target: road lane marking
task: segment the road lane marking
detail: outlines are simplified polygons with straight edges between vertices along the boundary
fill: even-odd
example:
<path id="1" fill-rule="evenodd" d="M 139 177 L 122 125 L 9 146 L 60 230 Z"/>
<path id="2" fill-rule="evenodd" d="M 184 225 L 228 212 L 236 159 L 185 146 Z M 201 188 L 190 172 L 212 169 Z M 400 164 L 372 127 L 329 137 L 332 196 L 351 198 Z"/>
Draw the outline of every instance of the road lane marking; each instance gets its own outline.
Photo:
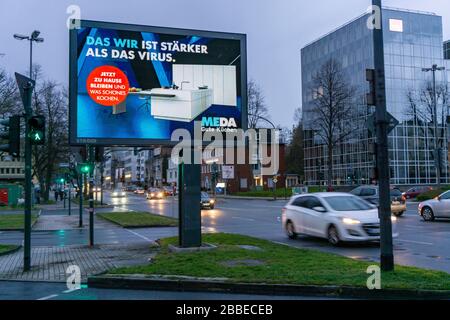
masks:
<path id="1" fill-rule="evenodd" d="M 54 298 L 58 296 L 58 294 L 52 294 L 54 295 L 50 295 L 42 298 L 36 299 L 39 300 L 48 300 Z"/>
<path id="2" fill-rule="evenodd" d="M 236 217 L 231 217 L 232 219 L 236 219 L 248 221 L 255 221 L 255 219 L 246 218 Z"/>
<path id="3" fill-rule="evenodd" d="M 154 241 L 138 233 L 128 229 L 124 229 L 127 231 L 138 237 L 147 241 L 148 242 L 149 242 L 153 243 Z"/>
<path id="4" fill-rule="evenodd" d="M 426 245 L 433 245 L 433 243 L 423 242 L 410 240 L 398 239 L 398 241 L 403 242 L 412 243 Z"/>

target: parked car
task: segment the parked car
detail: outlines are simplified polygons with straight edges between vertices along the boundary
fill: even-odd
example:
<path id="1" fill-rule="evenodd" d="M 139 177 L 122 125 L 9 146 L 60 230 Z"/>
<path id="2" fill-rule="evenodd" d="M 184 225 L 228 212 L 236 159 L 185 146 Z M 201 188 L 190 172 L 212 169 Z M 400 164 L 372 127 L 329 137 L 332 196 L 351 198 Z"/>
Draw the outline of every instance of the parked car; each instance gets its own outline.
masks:
<path id="1" fill-rule="evenodd" d="M 151 188 L 146 194 L 146 199 L 151 199 L 149 200 L 156 199 L 163 199 L 164 197 L 164 192 L 162 190 L 155 188 Z"/>
<path id="2" fill-rule="evenodd" d="M 211 210 L 215 208 L 215 199 L 211 198 L 207 192 L 201 192 L 201 209 L 211 209 Z"/>
<path id="3" fill-rule="evenodd" d="M 448 191 L 443 193 L 437 197 L 433 199 L 425 201 L 420 203 L 418 207 L 418 214 L 426 221 L 433 221 L 437 218 L 450 218 L 450 191 Z"/>
<path id="4" fill-rule="evenodd" d="M 114 189 L 112 193 L 111 192 L 111 197 L 126 197 L 126 192 L 120 189 Z"/>
<path id="5" fill-rule="evenodd" d="M 391 213 L 398 217 L 402 216 L 407 210 L 406 205 L 406 198 L 404 197 L 399 189 L 391 187 L 390 191 L 391 205 Z M 379 191 L 378 186 L 360 186 L 351 191 L 350 193 L 363 199 L 377 206 L 379 205 Z"/>
<path id="6" fill-rule="evenodd" d="M 292 197 L 282 210 L 282 225 L 288 237 L 292 239 L 296 238 L 298 234 L 313 236 L 327 239 L 333 245 L 337 245 L 342 242 L 355 242 L 380 241 L 380 224 L 377 207 L 358 197 L 347 193 L 341 193 L 331 192 L 329 193 L 321 193 L 297 195 Z M 397 237 L 396 224 L 397 218 L 392 215 L 393 229 L 393 237 Z"/>
<path id="7" fill-rule="evenodd" d="M 135 194 L 145 194 L 145 190 L 142 188 L 137 188 L 133 191 L 134 193 Z"/>
<path id="8" fill-rule="evenodd" d="M 433 188 L 429 186 L 417 186 L 407 190 L 407 191 L 403 193 L 403 197 L 404 195 L 406 199 L 411 199 L 415 198 L 419 195 L 428 191 L 433 190 Z"/>
<path id="9" fill-rule="evenodd" d="M 129 192 L 134 192 L 137 188 L 137 187 L 133 185 L 129 185 L 129 186 L 124 187 L 124 191 Z"/>

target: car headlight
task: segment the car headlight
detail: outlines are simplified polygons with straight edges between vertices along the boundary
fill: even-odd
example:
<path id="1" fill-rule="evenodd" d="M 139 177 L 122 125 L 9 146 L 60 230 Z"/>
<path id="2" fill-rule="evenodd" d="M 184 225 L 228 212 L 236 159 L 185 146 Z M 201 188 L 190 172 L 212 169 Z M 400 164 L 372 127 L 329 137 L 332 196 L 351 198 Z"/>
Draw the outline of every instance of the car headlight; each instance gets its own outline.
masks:
<path id="1" fill-rule="evenodd" d="M 117 192 L 112 192 L 114 193 L 111 195 L 116 196 L 119 194 Z"/>
<path id="2" fill-rule="evenodd" d="M 124 192 L 122 192 L 121 195 L 124 196 L 127 194 Z"/>
<path id="3" fill-rule="evenodd" d="M 162 197 L 164 195 L 162 193 L 158 193 L 158 197 Z"/>
<path id="4" fill-rule="evenodd" d="M 150 196 L 153 197 L 154 197 L 154 193 L 151 193 Z"/>
<path id="5" fill-rule="evenodd" d="M 212 198 L 209 202 L 210 204 L 214 204 L 215 202 L 214 198 L 213 200 Z"/>
<path id="6" fill-rule="evenodd" d="M 351 225 L 356 225 L 362 223 L 358 220 L 357 220 L 349 218 L 343 218 L 342 220 L 344 224 Z"/>
<path id="7" fill-rule="evenodd" d="M 393 216 L 391 216 L 391 221 L 393 222 L 397 222 L 397 217 Z"/>

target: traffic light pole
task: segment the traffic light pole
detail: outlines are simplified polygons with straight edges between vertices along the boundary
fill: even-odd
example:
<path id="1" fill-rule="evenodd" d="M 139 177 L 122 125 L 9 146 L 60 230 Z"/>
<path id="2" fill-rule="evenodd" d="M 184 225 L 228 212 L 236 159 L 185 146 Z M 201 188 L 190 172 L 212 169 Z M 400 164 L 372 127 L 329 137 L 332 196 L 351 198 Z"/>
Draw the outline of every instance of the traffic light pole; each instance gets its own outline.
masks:
<path id="1" fill-rule="evenodd" d="M 388 126 L 389 122 L 387 116 L 385 78 L 384 49 L 382 19 L 382 0 L 372 0 L 372 5 L 380 9 L 374 12 L 379 12 L 380 16 L 375 19 L 379 19 L 381 28 L 374 27 L 373 32 L 374 54 L 375 79 L 376 111 L 376 124 L 377 146 L 378 161 L 377 161 L 379 181 L 379 206 L 380 230 L 380 257 L 381 269 L 384 271 L 394 271 L 393 243 L 392 236 L 392 228 L 390 194 L 390 178 L 388 144 Z"/>
<path id="2" fill-rule="evenodd" d="M 32 97 L 33 85 L 29 82 L 24 87 L 24 95 L 25 99 L 24 103 L 25 115 L 25 159 L 25 198 L 24 221 L 24 264 L 23 268 L 25 272 L 31 270 L 31 217 L 32 193 L 32 150 L 31 141 L 29 137 L 30 129 L 29 120 L 32 115 Z"/>
<path id="3" fill-rule="evenodd" d="M 81 173 L 79 173 L 79 227 L 82 228 L 83 226 L 83 174 Z"/>
<path id="4" fill-rule="evenodd" d="M 90 170 L 89 175 L 89 246 L 94 246 L 94 190 L 93 192 L 94 184 L 94 179 L 93 170 Z M 94 148 L 91 146 L 87 146 L 88 153 L 89 157 L 89 162 L 93 164 L 94 158 Z"/>

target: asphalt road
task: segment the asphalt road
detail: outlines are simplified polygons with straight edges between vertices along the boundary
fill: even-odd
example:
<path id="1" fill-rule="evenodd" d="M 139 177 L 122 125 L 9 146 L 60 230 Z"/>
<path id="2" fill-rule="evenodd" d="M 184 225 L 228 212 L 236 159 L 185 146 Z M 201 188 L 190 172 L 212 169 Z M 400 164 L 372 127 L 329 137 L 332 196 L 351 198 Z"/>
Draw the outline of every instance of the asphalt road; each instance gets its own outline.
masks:
<path id="1" fill-rule="evenodd" d="M 257 295 L 237 294 L 190 292 L 157 291 L 137 290 L 104 289 L 90 288 L 84 285 L 78 290 L 68 290 L 65 283 L 33 282 L 5 281 L 1 281 L 0 300 L 83 300 L 158 300 L 268 300 L 297 300 L 318 299 L 311 297 L 287 296 L 277 296 Z"/>

